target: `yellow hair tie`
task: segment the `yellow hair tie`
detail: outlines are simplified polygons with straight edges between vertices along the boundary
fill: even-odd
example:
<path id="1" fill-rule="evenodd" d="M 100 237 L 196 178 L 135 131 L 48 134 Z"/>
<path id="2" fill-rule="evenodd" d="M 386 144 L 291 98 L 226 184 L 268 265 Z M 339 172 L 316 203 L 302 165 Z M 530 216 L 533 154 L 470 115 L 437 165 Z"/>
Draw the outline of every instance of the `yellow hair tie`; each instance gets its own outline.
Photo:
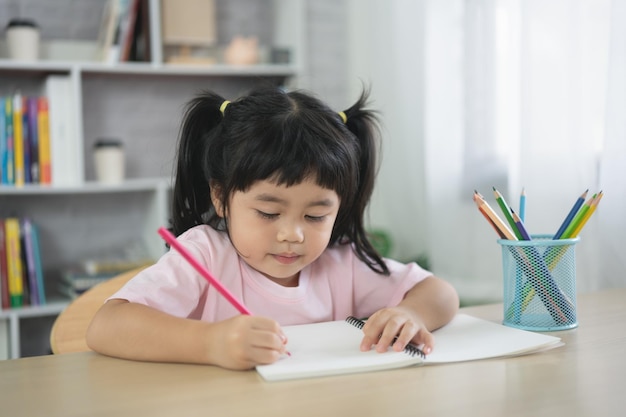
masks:
<path id="1" fill-rule="evenodd" d="M 230 102 L 229 100 L 226 100 L 221 104 L 220 108 L 220 112 L 221 112 L 223 116 L 226 108 Z"/>
<path id="2" fill-rule="evenodd" d="M 346 114 L 342 111 L 338 112 L 339 115 L 343 121 L 344 124 L 348 123 L 347 122 L 347 118 Z"/>

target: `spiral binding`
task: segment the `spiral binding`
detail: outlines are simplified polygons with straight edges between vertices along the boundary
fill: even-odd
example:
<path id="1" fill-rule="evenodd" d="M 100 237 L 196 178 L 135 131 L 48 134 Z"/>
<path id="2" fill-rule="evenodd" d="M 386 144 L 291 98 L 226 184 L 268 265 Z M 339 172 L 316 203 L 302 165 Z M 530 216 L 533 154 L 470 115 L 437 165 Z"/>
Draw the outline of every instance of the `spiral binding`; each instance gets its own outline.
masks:
<path id="1" fill-rule="evenodd" d="M 426 356 L 421 349 L 414 345 L 410 344 L 404 348 L 404 351 L 412 357 L 420 356 L 423 360 Z M 346 317 L 346 322 L 360 329 L 362 329 L 365 323 L 364 321 L 357 318 L 353 316 Z M 394 338 L 395 343 L 396 338 Z"/>
<path id="2" fill-rule="evenodd" d="M 364 321 L 361 320 L 353 316 L 350 316 L 346 318 L 346 321 L 350 324 L 360 329 L 362 329 L 364 325 Z"/>

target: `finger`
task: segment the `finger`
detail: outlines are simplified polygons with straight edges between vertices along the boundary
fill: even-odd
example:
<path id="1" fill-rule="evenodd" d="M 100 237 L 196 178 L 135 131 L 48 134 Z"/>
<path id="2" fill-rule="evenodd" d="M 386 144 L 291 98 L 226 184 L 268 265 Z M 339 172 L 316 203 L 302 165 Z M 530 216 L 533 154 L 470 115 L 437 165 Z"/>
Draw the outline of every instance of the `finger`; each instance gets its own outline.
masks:
<path id="1" fill-rule="evenodd" d="M 285 346 L 284 340 L 280 333 L 264 330 L 253 330 L 251 342 L 252 346 L 258 348 L 268 349 L 280 351 L 284 350 Z"/>
<path id="2" fill-rule="evenodd" d="M 371 316 L 365 323 L 362 329 L 364 336 L 361 343 L 360 350 L 363 351 L 369 351 L 374 346 L 378 344 L 381 335 L 384 329 L 387 320 L 382 312 L 378 311 Z"/>
<path id="3" fill-rule="evenodd" d="M 384 329 L 376 346 L 376 351 L 381 353 L 386 352 L 391 345 L 392 345 L 403 328 L 406 322 L 405 321 L 401 321 L 397 318 L 395 318 L 389 321 L 388 321 Z"/>
<path id="4" fill-rule="evenodd" d="M 361 342 L 360 346 L 360 350 L 364 352 L 371 350 L 372 346 L 376 345 L 376 340 L 374 340 L 368 336 L 364 336 Z"/>
<path id="5" fill-rule="evenodd" d="M 288 340 L 281 327 L 275 320 L 263 317 L 256 317 L 252 323 L 252 328 L 256 330 L 263 330 L 271 332 L 277 334 L 281 341 L 284 346 Z"/>
<path id="6" fill-rule="evenodd" d="M 281 328 L 272 320 L 245 315 L 241 315 L 215 324 L 221 329 L 217 332 L 222 336 L 215 338 L 216 342 L 211 346 L 218 363 L 222 366 L 229 369 L 250 369 L 257 365 L 273 363 L 280 358 L 285 348 L 281 334 L 275 330 Z"/>
<path id="7" fill-rule="evenodd" d="M 247 346 L 239 346 L 239 353 L 231 352 L 234 356 L 239 358 L 240 361 L 248 365 L 248 367 L 253 367 L 260 364 L 269 364 L 274 362 L 281 358 L 285 353 L 286 348 L 281 339 L 277 334 L 263 330 L 253 330 L 249 338 Z"/>
<path id="8" fill-rule="evenodd" d="M 263 364 L 270 364 L 275 362 L 281 358 L 286 354 L 280 350 L 260 348 L 258 347 L 252 350 L 251 362 L 256 365 Z"/>
<path id="9" fill-rule="evenodd" d="M 431 353 L 434 348 L 435 343 L 434 336 L 429 331 L 424 328 L 422 328 L 414 337 L 412 340 L 412 343 L 418 346 L 421 346 L 421 350 L 426 354 Z"/>
<path id="10" fill-rule="evenodd" d="M 405 322 L 397 336 L 394 341 L 392 347 L 394 351 L 402 351 L 409 344 L 421 328 L 415 323 L 411 321 Z"/>

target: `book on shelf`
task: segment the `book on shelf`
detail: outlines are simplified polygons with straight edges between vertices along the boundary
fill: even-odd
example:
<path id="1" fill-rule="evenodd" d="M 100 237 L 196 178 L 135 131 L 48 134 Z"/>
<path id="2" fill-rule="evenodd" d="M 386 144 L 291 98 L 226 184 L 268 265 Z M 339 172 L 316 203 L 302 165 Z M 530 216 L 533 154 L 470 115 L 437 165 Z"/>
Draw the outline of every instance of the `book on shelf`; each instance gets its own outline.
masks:
<path id="1" fill-rule="evenodd" d="M 117 28 L 119 3 L 119 0 L 107 0 L 104 6 L 98 37 L 98 59 L 103 62 L 110 62 L 111 49 L 113 48 Z"/>
<path id="2" fill-rule="evenodd" d="M 25 158 L 26 172 L 26 182 L 37 184 L 41 182 L 40 177 L 39 146 L 38 105 L 39 97 L 35 96 L 29 96 L 24 99 L 25 118 L 24 116 L 25 136 L 25 146 L 28 150 L 27 155 Z"/>
<path id="3" fill-rule="evenodd" d="M 417 351 L 420 347 L 413 346 L 401 352 L 389 351 L 382 354 L 375 351 L 360 352 L 360 345 L 363 335 L 361 329 L 363 321 L 353 318 L 347 320 L 289 326 L 282 328 L 288 340 L 287 348 L 291 354 L 272 364 L 256 366 L 256 370 L 266 381 L 275 381 L 336 375 L 394 369 L 419 365 L 433 365 L 522 355 L 535 353 L 562 345 L 561 339 L 550 335 L 535 333 L 505 326 L 465 314 L 457 314 L 452 321 L 445 326 L 433 332 L 435 343 L 432 353 L 426 356 L 420 355 Z"/>
<path id="4" fill-rule="evenodd" d="M 63 271 L 61 280 L 58 288 L 59 292 L 72 298 L 76 297 L 95 286 L 120 274 L 136 268 L 146 266 L 154 263 L 154 261 L 145 259 L 137 260 L 120 260 L 87 260 L 73 267 L 71 267 Z"/>
<path id="5" fill-rule="evenodd" d="M 23 171 L 24 183 L 32 183 L 31 158 L 32 149 L 31 136 L 31 131 L 28 120 L 29 116 L 28 100 L 28 96 L 21 96 L 22 106 L 22 135 L 23 157 Z"/>
<path id="6" fill-rule="evenodd" d="M 5 97 L 0 95 L 0 184 L 7 184 L 6 174 L 7 140 L 7 129 L 5 113 Z"/>
<path id="7" fill-rule="evenodd" d="M 126 5 L 126 9 L 120 22 L 120 34 L 119 47 L 120 49 L 118 57 L 118 62 L 125 62 L 130 60 L 130 55 L 133 42 L 135 38 L 135 29 L 139 15 L 139 7 L 142 0 L 129 0 Z"/>
<path id="8" fill-rule="evenodd" d="M 21 186 L 25 184 L 24 149 L 23 115 L 22 105 L 23 105 L 22 95 L 20 93 L 16 93 L 13 97 L 13 139 L 14 161 L 14 184 L 17 186 Z"/>
<path id="9" fill-rule="evenodd" d="M 106 273 L 100 273 L 92 274 L 80 269 L 70 269 L 63 272 L 62 276 L 57 288 L 60 293 L 72 299 L 74 299 L 95 286 L 112 278 L 118 274 L 110 272 Z"/>
<path id="10" fill-rule="evenodd" d="M 122 22 L 126 11 L 126 6 L 129 0 L 112 0 L 117 4 L 115 7 L 113 34 L 110 45 L 107 45 L 106 54 L 104 57 L 104 62 L 112 64 L 119 61 L 122 26 Z"/>
<path id="11" fill-rule="evenodd" d="M 0 308 L 5 309 L 10 308 L 10 301 L 8 287 L 8 278 L 7 257 L 5 228 L 5 224 L 4 220 L 0 217 Z"/>
<path id="12" fill-rule="evenodd" d="M 35 224 L 31 222 L 32 228 L 32 239 L 35 267 L 37 271 L 37 280 L 38 296 L 40 304 L 46 304 L 46 296 L 44 280 L 42 261 L 41 244 L 40 246 L 39 227 Z"/>
<path id="13" fill-rule="evenodd" d="M 39 178 L 41 184 L 51 184 L 52 182 L 51 172 L 49 122 L 48 98 L 44 96 L 39 96 L 37 102 L 37 118 L 38 144 Z"/>
<path id="14" fill-rule="evenodd" d="M 104 7 L 98 39 L 100 60 L 107 63 L 127 62 L 134 36 L 136 22 L 140 0 L 108 0 Z"/>
<path id="15" fill-rule="evenodd" d="M 10 301 L 10 307 L 19 307 L 23 305 L 24 288 L 23 285 L 23 268 L 21 251 L 20 232 L 20 228 L 19 219 L 14 217 L 10 217 L 5 219 L 6 250 L 7 254 L 7 271 L 8 290 Z"/>
<path id="16" fill-rule="evenodd" d="M 65 75 L 49 75 L 45 82 L 45 95 L 48 101 L 49 133 L 51 169 L 51 181 L 53 185 L 75 185 L 81 182 L 83 175 L 81 171 L 82 145 L 79 141 L 79 137 L 75 127 L 74 100 L 74 89 L 70 77 Z"/>
<path id="17" fill-rule="evenodd" d="M 135 61 L 150 61 L 149 10 L 149 0 L 108 0 L 103 9 L 98 38 L 98 59 L 103 62 L 108 63 Z"/>
<path id="18" fill-rule="evenodd" d="M 150 33 L 149 1 L 150 0 L 139 0 L 139 9 L 137 13 L 137 17 L 130 53 L 127 61 L 144 62 L 148 62 L 151 60 Z"/>
<path id="19" fill-rule="evenodd" d="M 31 285 L 29 281 L 29 274 L 25 236 L 23 228 L 22 220 L 23 219 L 19 218 L 20 248 L 20 257 L 22 268 L 22 291 L 23 289 L 22 298 L 22 306 L 28 306 L 32 305 L 31 295 L 32 291 Z"/>
<path id="20" fill-rule="evenodd" d="M 88 259 L 80 263 L 80 268 L 90 274 L 97 274 L 110 273 L 119 274 L 136 268 L 143 267 L 153 264 L 155 260 L 145 257 L 135 257 L 130 258 Z"/>
<path id="21" fill-rule="evenodd" d="M 48 100 L 46 96 L 23 96 L 18 93 L 11 96 L 0 96 L 0 184 L 5 185 L 11 185 L 20 186 L 26 184 L 51 184 L 50 140 Z M 72 166 L 77 166 L 80 162 L 75 159 L 79 152 L 75 150 L 72 154 L 74 157 Z"/>
<path id="22" fill-rule="evenodd" d="M 46 301 L 38 233 L 37 226 L 28 218 L 8 217 L 0 220 L 0 235 L 4 244 L 0 246 L 0 254 L 2 258 L 0 270 L 5 271 L 1 275 L 2 280 L 0 290 L 2 297 L 2 308 L 20 307 L 27 305 L 33 306 L 45 304 Z"/>
<path id="23" fill-rule="evenodd" d="M 7 185 L 12 185 L 15 183 L 14 176 L 14 164 L 13 131 L 13 97 L 7 96 L 3 98 L 3 105 L 0 109 L 0 116 L 4 117 L 5 127 L 5 133 L 2 160 L 2 184 Z"/>
<path id="24" fill-rule="evenodd" d="M 30 219 L 24 218 L 22 221 L 22 231 L 24 246 L 24 250 L 26 262 L 26 270 L 28 278 L 28 283 L 30 306 L 42 305 L 46 302 L 42 268 L 41 263 L 41 255 L 39 245 L 38 231 L 36 225 L 31 222 Z"/>

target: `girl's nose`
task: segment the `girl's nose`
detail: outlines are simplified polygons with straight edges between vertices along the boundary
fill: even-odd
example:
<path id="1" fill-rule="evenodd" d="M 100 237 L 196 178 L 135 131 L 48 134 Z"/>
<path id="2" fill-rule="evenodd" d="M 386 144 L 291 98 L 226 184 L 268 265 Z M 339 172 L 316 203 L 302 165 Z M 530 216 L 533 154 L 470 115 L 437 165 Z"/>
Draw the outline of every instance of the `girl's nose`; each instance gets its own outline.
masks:
<path id="1" fill-rule="evenodd" d="M 298 243 L 302 243 L 304 239 L 304 232 L 302 227 L 298 223 L 290 222 L 284 222 L 280 227 L 277 234 L 277 238 L 280 242 L 284 241 Z"/>

